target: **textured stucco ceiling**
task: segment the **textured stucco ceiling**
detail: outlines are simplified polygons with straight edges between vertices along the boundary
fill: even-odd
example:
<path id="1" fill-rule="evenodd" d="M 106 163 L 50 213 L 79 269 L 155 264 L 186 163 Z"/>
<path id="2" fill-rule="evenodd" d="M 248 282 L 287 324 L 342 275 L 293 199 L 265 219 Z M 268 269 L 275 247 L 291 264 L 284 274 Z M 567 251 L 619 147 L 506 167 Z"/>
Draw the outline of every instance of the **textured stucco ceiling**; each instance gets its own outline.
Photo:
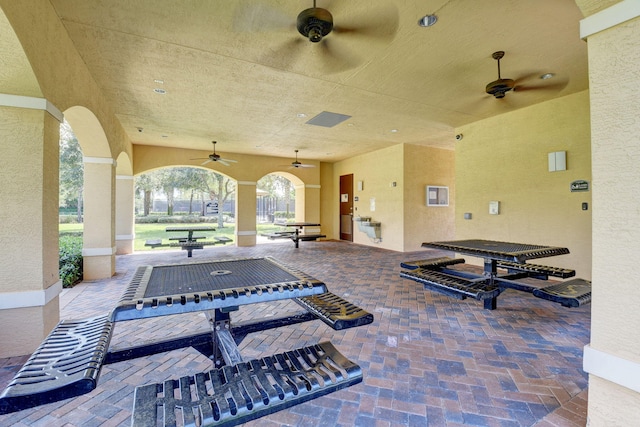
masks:
<path id="1" fill-rule="evenodd" d="M 399 143 L 409 143 L 453 149 L 455 127 L 557 97 L 588 89 L 587 44 L 579 38 L 579 20 L 583 17 L 574 0 L 434 0 L 429 2 L 410 0 L 317 0 L 317 6 L 330 9 L 337 29 L 318 44 L 308 42 L 295 29 L 296 14 L 314 4 L 311 0 L 176 1 L 172 0 L 50 0 L 71 38 L 134 144 L 141 144 L 209 150 L 214 139 L 219 152 L 257 154 L 291 157 L 298 148 L 302 158 L 335 161 Z M 501 63 L 502 77 L 514 79 L 523 88 L 497 100 L 483 92 L 486 84 L 497 79 L 497 65 L 490 55 L 499 49 L 507 52 Z M 353 116 L 331 129 L 304 123 L 324 111 Z M 438 16 L 437 24 L 428 28 L 418 27 L 417 19 L 432 12 Z M 546 72 L 556 73 L 555 79 L 543 81 L 537 77 Z M 364 27 L 364 31 L 336 31 L 340 28 Z M 166 94 L 156 94 L 153 89 L 164 89 Z"/>

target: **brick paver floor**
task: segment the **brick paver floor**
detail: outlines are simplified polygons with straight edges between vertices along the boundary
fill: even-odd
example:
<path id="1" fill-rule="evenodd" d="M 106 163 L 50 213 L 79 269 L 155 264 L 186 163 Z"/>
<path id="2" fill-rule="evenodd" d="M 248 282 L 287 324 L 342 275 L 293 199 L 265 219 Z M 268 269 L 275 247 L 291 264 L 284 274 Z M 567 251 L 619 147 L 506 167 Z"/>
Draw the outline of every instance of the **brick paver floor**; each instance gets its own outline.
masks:
<path id="1" fill-rule="evenodd" d="M 371 325 L 335 332 L 319 320 L 249 335 L 240 346 L 244 358 L 249 359 L 329 340 L 346 356 L 360 365 L 365 376 L 362 383 L 248 423 L 252 426 L 533 426 L 586 426 L 587 376 L 582 369 L 583 346 L 590 341 L 590 306 L 568 309 L 521 292 L 507 291 L 499 297 L 497 311 L 483 310 L 481 301 L 457 300 L 425 290 L 418 283 L 399 278 L 399 262 L 444 255 L 430 250 L 402 253 L 340 242 L 301 242 L 299 250 L 290 242 L 269 243 L 246 248 L 226 246 L 194 251 L 193 258 L 187 258 L 184 251 L 154 251 L 117 257 L 115 276 L 111 279 L 85 282 L 61 294 L 61 318 L 76 319 L 109 312 L 121 295 L 138 265 L 205 261 L 226 258 L 272 256 L 325 282 L 331 291 L 373 313 L 376 318 Z M 0 417 L 0 426 L 129 426 L 135 386 L 206 370 L 211 366 L 209 359 L 190 348 L 155 355 L 104 366 L 97 389 L 85 395 Z M 198 313 L 118 323 L 111 342 L 114 349 L 163 337 L 209 330 L 204 315 Z M 274 316 L 301 309 L 292 301 L 246 306 L 231 315 L 234 322 L 249 319 L 253 316 Z M 5 386 L 25 361 L 26 356 L 0 360 L 0 389 Z"/>

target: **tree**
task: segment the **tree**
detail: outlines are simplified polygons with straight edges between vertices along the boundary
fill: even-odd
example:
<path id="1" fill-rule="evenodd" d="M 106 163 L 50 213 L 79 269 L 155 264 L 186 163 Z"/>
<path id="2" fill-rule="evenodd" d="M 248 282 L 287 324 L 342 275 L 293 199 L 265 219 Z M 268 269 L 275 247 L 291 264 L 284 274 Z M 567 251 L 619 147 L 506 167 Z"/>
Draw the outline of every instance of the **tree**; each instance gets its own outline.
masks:
<path id="1" fill-rule="evenodd" d="M 158 186 L 156 174 L 157 173 L 151 172 L 142 174 L 136 177 L 135 181 L 136 193 L 138 194 L 142 194 L 143 198 L 143 216 L 148 216 L 152 208 L 153 196 L 153 192 Z"/>
<path id="2" fill-rule="evenodd" d="M 235 183 L 228 178 L 215 172 L 213 172 L 204 174 L 204 180 L 203 185 L 207 192 L 210 200 L 216 200 L 218 204 L 218 228 L 224 228 L 224 223 L 223 208 L 224 204 L 235 191 Z"/>
<path id="3" fill-rule="evenodd" d="M 290 211 L 290 205 L 292 200 L 295 200 L 295 188 L 293 188 L 291 181 L 283 176 L 276 174 L 269 174 L 258 180 L 258 188 L 259 188 L 268 192 L 270 197 L 274 198 L 276 202 L 276 208 L 278 205 L 277 200 L 284 200 L 287 218 L 289 217 Z"/>
<path id="4" fill-rule="evenodd" d="M 59 179 L 60 183 L 59 192 L 59 196 L 60 204 L 66 206 L 75 205 L 78 222 L 82 222 L 82 200 L 84 171 L 83 170 L 83 155 L 79 143 L 66 119 L 60 127 L 60 138 L 59 145 L 60 149 L 59 164 Z"/>

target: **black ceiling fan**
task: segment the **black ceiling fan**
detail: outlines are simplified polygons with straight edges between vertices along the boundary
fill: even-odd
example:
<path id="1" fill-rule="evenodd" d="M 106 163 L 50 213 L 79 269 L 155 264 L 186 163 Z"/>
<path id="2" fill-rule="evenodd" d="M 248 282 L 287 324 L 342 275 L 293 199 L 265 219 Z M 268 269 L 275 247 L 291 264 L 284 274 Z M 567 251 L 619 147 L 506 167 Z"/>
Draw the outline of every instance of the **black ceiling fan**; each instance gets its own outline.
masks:
<path id="1" fill-rule="evenodd" d="M 506 93 L 512 90 L 516 92 L 521 92 L 531 90 L 561 90 L 567 85 L 568 81 L 561 81 L 554 84 L 548 84 L 540 86 L 521 86 L 521 82 L 534 76 L 537 76 L 542 79 L 547 79 L 555 76 L 551 73 L 533 73 L 527 76 L 521 78 L 516 81 L 512 79 L 501 77 L 500 60 L 504 57 L 505 53 L 504 51 L 497 51 L 492 54 L 492 58 L 497 61 L 498 71 L 498 79 L 487 84 L 485 90 L 487 94 L 493 95 L 496 99 L 501 99 L 505 97 Z"/>
<path id="2" fill-rule="evenodd" d="M 288 166 L 290 169 L 295 168 L 311 168 L 315 167 L 315 165 L 309 164 L 304 164 L 298 161 L 298 151 L 300 151 L 296 149 L 295 152 L 296 153 L 295 157 L 295 161 L 294 161 L 289 165 L 281 165 L 284 166 Z"/>
<path id="3" fill-rule="evenodd" d="M 511 79 L 505 79 L 501 78 L 500 65 L 500 60 L 504 57 L 505 51 L 497 51 L 492 54 L 493 59 L 497 60 L 498 68 L 498 80 L 493 81 L 486 85 L 486 92 L 492 95 L 498 99 L 504 98 L 505 93 L 515 88 L 515 81 Z"/>
<path id="4" fill-rule="evenodd" d="M 280 46 L 273 49 L 268 57 L 263 58 L 264 63 L 276 65 L 279 58 L 286 57 L 292 64 L 302 52 L 309 51 L 302 42 L 300 35 L 319 47 L 313 51 L 319 55 L 326 65 L 322 68 L 326 71 L 338 71 L 353 67 L 359 63 L 358 54 L 344 44 L 347 37 L 365 37 L 370 47 L 376 41 L 386 43 L 394 38 L 398 28 L 398 9 L 391 3 L 369 8 L 357 15 L 349 16 L 348 11 L 348 2 L 342 2 L 342 5 L 327 2 L 327 8 L 317 7 L 316 0 L 313 0 L 313 7 L 305 9 L 298 14 L 296 20 L 297 35 Z M 270 6 L 253 3 L 240 8 L 242 14 L 236 18 L 236 27 L 252 31 L 262 31 L 291 26 L 283 25 L 284 17 Z M 329 8 L 333 9 L 339 21 L 334 24 L 334 17 Z M 288 22 L 293 22 L 289 15 Z"/>
<path id="5" fill-rule="evenodd" d="M 190 159 L 193 160 L 198 160 L 205 159 L 207 160 L 200 165 L 204 165 L 211 162 L 217 162 L 221 164 L 226 166 L 230 166 L 229 162 L 230 163 L 237 163 L 237 161 L 235 160 L 222 158 L 221 156 L 216 153 L 215 147 L 217 143 L 217 141 L 212 141 L 213 147 L 213 153 L 211 154 L 206 158 L 200 158 Z"/>

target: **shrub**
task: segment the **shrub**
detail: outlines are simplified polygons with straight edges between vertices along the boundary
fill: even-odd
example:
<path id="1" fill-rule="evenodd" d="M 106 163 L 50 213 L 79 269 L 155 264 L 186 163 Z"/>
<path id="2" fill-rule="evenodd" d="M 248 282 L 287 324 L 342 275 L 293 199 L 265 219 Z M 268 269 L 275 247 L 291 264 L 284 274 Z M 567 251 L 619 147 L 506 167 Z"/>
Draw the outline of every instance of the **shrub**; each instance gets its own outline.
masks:
<path id="1" fill-rule="evenodd" d="M 74 224 L 78 223 L 77 216 L 78 215 L 59 215 L 59 223 L 62 224 Z"/>
<path id="2" fill-rule="evenodd" d="M 59 242 L 59 274 L 64 288 L 71 287 L 83 279 L 82 237 L 82 233 L 65 233 L 60 235 Z"/>

